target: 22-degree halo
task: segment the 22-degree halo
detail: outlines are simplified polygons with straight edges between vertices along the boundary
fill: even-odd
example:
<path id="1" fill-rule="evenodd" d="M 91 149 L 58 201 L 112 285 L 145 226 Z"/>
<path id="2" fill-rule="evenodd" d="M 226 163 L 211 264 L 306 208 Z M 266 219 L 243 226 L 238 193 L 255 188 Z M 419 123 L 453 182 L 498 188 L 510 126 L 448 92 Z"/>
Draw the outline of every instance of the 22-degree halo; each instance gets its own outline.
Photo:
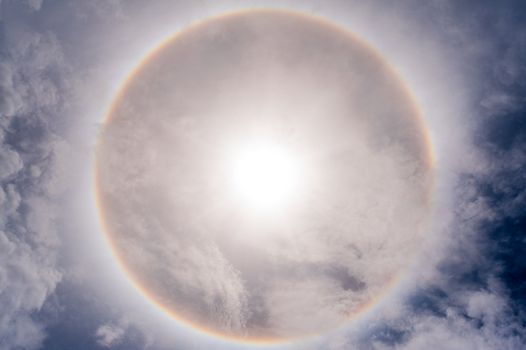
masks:
<path id="1" fill-rule="evenodd" d="M 409 265 L 421 241 L 421 228 L 427 216 L 432 175 L 429 143 L 418 112 L 401 80 L 370 47 L 343 30 L 320 19 L 285 11 L 260 10 L 240 12 L 213 18 L 182 31 L 151 53 L 126 81 L 112 105 L 99 140 L 95 170 L 95 188 L 103 229 L 116 257 L 137 288 L 156 305 L 175 318 L 213 335 L 242 341 L 263 342 L 281 341 L 318 334 L 335 328 L 362 313 L 389 289 L 397 275 Z M 306 185 L 299 199 L 269 216 L 255 217 L 229 194 L 224 165 L 232 152 L 262 139 L 289 149 L 305 165 Z"/>

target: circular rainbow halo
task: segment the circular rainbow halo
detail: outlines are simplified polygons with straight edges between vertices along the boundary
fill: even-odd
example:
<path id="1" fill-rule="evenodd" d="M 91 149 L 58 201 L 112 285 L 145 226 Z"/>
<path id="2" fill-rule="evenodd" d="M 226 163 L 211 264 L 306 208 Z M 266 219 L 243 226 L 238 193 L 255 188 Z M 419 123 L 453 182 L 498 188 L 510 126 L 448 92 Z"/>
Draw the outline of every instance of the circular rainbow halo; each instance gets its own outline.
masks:
<path id="1" fill-rule="evenodd" d="M 275 342 L 306 337 L 333 330 L 370 308 L 389 289 L 398 275 L 409 267 L 421 244 L 423 223 L 427 220 L 432 177 L 429 142 L 418 111 L 404 83 L 376 51 L 343 29 L 318 18 L 286 11 L 256 10 L 218 16 L 187 28 L 154 50 L 132 73 L 113 102 L 100 137 L 95 162 L 95 188 L 103 230 L 114 253 L 130 280 L 152 303 L 176 319 L 212 335 L 248 342 Z"/>

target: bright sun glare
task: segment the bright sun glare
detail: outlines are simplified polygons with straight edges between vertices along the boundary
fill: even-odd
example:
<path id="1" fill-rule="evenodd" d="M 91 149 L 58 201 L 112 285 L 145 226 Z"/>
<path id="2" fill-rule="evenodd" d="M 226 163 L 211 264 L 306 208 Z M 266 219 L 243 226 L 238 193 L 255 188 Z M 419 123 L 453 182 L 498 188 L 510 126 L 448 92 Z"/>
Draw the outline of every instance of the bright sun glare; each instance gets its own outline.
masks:
<path id="1" fill-rule="evenodd" d="M 299 166 L 297 160 L 286 150 L 274 144 L 256 144 L 243 149 L 235 155 L 232 163 L 231 176 L 233 187 L 238 196 L 248 205 L 256 209 L 266 211 L 281 208 L 293 198 L 297 193 L 301 180 L 301 176 Z"/>

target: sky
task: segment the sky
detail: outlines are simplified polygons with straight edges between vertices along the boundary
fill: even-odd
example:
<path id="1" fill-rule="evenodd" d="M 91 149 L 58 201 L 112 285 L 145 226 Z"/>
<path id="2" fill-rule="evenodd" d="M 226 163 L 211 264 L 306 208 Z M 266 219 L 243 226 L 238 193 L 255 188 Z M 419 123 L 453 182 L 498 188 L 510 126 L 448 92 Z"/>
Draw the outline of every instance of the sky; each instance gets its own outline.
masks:
<path id="1" fill-rule="evenodd" d="M 526 156 L 526 6 L 520 1 L 318 1 L 123 1 L 1 0 L 0 13 L 0 349 L 248 349 L 521 349 L 526 347 L 526 181 L 524 167 Z M 335 72 L 321 65 L 341 45 L 280 24 L 260 31 L 262 39 L 251 41 L 251 31 L 232 29 L 215 32 L 209 40 L 255 46 L 255 53 L 268 41 L 282 45 L 283 56 L 275 56 L 279 97 L 297 89 L 301 93 L 286 100 L 285 110 L 305 113 L 304 104 L 318 99 L 340 111 L 352 111 L 352 116 L 388 114 L 398 121 L 393 128 L 389 119 L 358 119 L 351 127 L 329 118 L 326 136 L 314 112 L 305 119 L 293 119 L 301 135 L 315 135 L 291 146 L 303 150 L 321 139 L 326 144 L 344 139 L 356 162 L 340 161 L 337 176 L 327 171 L 337 188 L 315 203 L 335 203 L 349 211 L 318 211 L 308 226 L 302 216 L 286 215 L 299 228 L 329 227 L 323 235 L 264 236 L 255 243 L 276 259 L 271 267 L 251 252 L 252 245 L 227 234 L 242 229 L 257 235 L 262 224 L 227 222 L 222 230 L 213 230 L 216 216 L 194 216 L 194 212 L 210 213 L 211 200 L 183 193 L 183 182 L 202 178 L 195 171 L 217 160 L 199 147 L 190 151 L 201 156 L 198 162 L 184 155 L 194 134 L 181 134 L 177 149 L 170 144 L 172 139 L 151 134 L 162 127 L 140 117 L 149 113 L 163 123 L 175 109 L 185 115 L 214 109 L 214 118 L 197 128 L 196 135 L 214 138 L 222 124 L 240 125 L 232 111 L 246 108 L 231 101 L 250 102 L 250 81 L 265 57 L 234 55 L 235 49 L 204 46 L 209 54 L 202 57 L 183 47 L 190 68 L 180 81 L 167 74 L 142 73 L 130 86 L 130 75 L 151 52 L 170 37 L 212 16 L 255 8 L 278 9 L 321 20 L 360 39 L 346 53 L 360 57 L 351 65 L 365 82 L 359 86 L 340 77 L 341 87 L 315 85 Z M 152 300 L 153 284 L 168 278 L 190 309 L 216 315 L 206 307 L 245 308 L 253 314 L 253 293 L 267 305 L 265 317 L 253 317 L 254 324 L 296 331 L 323 329 L 313 336 L 266 344 L 214 335 L 171 316 Z M 143 238 L 134 246 L 153 250 L 124 259 L 111 248 L 102 218 Z M 420 161 L 414 147 L 430 151 L 429 172 L 433 178 L 425 205 L 417 200 L 423 195 L 406 174 Z M 369 307 L 337 327 L 333 325 L 329 306 L 371 294 Z M 94 184 L 98 169 L 106 165 L 110 175 L 99 176 L 103 188 L 121 193 L 113 215 L 97 204 L 106 194 Z M 359 89 L 371 85 L 367 99 L 344 100 L 342 88 Z M 236 77 L 224 83 L 225 99 L 211 105 L 213 88 L 222 83 L 221 74 Z M 110 124 L 108 113 L 136 104 L 134 112 Z M 138 287 L 137 278 L 126 270 L 152 269 L 146 286 Z M 138 207 L 145 198 L 153 202 L 175 191 L 163 207 Z M 414 104 L 421 123 L 405 121 L 405 104 Z M 383 284 L 375 278 L 390 269 L 397 269 L 396 277 Z M 138 224 L 167 226 L 169 231 L 139 230 Z M 139 95 L 140 80 L 160 85 Z M 148 151 L 159 149 L 161 162 L 149 164 Z M 169 85 L 181 93 L 175 101 L 164 95 Z M 244 327 L 251 324 L 240 311 L 236 323 Z M 168 107 L 151 112 L 151 100 Z M 181 125 L 195 127 L 195 120 L 180 118 Z M 228 64 L 237 56 L 241 73 Z M 205 236 L 183 235 L 203 228 Z M 187 174 L 178 170 L 178 161 L 185 161 Z M 298 64 L 284 65 L 289 53 Z M 346 235 L 350 226 L 364 234 Z M 415 134 L 417 129 L 429 141 L 425 144 Z M 373 211 L 365 204 L 378 197 Z M 355 169 L 368 169 L 369 173 L 360 177 Z M 196 81 L 206 89 L 194 92 Z M 170 222 L 180 215 L 183 224 Z M 369 145 L 371 134 L 379 144 Z M 137 187 L 141 180 L 151 187 Z M 350 287 L 337 286 L 344 279 Z M 106 152 L 98 157 L 97 146 Z"/>

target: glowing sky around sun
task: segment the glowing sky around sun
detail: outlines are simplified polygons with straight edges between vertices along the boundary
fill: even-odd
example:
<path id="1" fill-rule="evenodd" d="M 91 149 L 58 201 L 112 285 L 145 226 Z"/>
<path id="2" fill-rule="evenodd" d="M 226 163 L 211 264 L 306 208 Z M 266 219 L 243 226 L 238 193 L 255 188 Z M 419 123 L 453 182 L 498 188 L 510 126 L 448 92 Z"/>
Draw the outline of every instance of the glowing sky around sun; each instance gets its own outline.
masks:
<path id="1" fill-rule="evenodd" d="M 381 57 L 364 43 L 334 25 L 304 15 L 275 11 L 249 11 L 211 19 L 181 32 L 150 55 L 133 73 L 115 100 L 101 135 L 97 156 L 97 188 L 100 210 L 111 247 L 138 289 L 163 310 L 178 319 L 214 334 L 248 340 L 297 338 L 333 329 L 362 312 L 388 288 L 399 272 L 409 265 L 421 242 L 421 231 L 427 217 L 431 182 L 430 152 L 426 133 L 416 107 L 401 80 Z"/>
<path id="2" fill-rule="evenodd" d="M 238 150 L 232 152 L 231 159 L 227 164 L 234 192 L 244 201 L 250 209 L 260 212 L 279 211 L 300 194 L 302 185 L 304 185 L 307 170 L 301 168 L 299 159 L 282 148 L 270 142 L 255 141 L 246 145 L 240 145 Z"/>

